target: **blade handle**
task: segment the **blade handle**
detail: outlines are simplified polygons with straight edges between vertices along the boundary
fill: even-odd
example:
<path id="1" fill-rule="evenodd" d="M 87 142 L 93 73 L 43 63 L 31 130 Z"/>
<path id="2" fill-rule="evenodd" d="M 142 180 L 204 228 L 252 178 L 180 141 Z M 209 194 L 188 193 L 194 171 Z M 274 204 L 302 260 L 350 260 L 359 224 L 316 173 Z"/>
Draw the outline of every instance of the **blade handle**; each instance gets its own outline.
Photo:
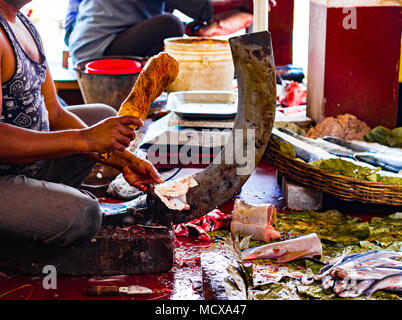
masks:
<path id="1" fill-rule="evenodd" d="M 89 296 L 117 296 L 119 293 L 119 287 L 117 286 L 88 286 L 86 290 L 86 294 Z"/>

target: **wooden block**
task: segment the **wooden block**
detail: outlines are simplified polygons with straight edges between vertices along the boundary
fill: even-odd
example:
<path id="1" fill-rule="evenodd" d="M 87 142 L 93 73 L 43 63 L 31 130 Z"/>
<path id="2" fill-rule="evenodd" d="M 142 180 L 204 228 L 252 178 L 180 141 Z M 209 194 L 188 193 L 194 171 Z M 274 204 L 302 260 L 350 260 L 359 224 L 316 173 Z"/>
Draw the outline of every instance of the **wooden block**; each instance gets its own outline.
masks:
<path id="1" fill-rule="evenodd" d="M 132 226 L 130 231 L 125 231 L 114 232 L 110 229 L 105 236 L 102 229 L 100 235 L 96 236 L 94 241 L 71 247 L 60 248 L 36 244 L 26 244 L 15 242 L 9 242 L 1 241 L 0 246 L 0 270 L 14 271 L 18 273 L 37 275 L 42 275 L 43 267 L 47 265 L 55 266 L 58 274 L 75 276 L 90 275 L 97 275 L 132 274 L 166 272 L 170 270 L 173 264 L 174 252 L 174 232 L 172 228 L 158 227 Z"/>
<path id="2" fill-rule="evenodd" d="M 297 210 L 320 210 L 322 207 L 323 197 L 323 193 L 304 186 L 300 185 L 289 179 L 285 177 L 282 177 L 282 190 L 286 205 L 288 209 Z"/>
<path id="3" fill-rule="evenodd" d="M 202 274 L 202 287 L 204 298 L 207 300 L 240 300 L 244 299 L 244 295 L 239 292 L 237 293 L 231 291 L 228 296 L 225 287 L 229 285 L 224 282 L 232 281 L 231 276 L 228 271 L 228 267 L 233 266 L 236 268 L 240 268 L 236 260 L 227 252 L 223 250 L 214 250 L 212 251 L 202 253 L 200 257 Z"/>
<path id="4" fill-rule="evenodd" d="M 397 108 L 398 76 L 401 42 L 402 9 L 400 0 L 311 0 L 310 11 L 310 20 L 308 76 L 307 115 L 317 122 L 322 121 L 325 117 L 348 113 L 352 114 L 372 127 L 380 125 L 390 128 L 395 128 L 397 121 Z"/>

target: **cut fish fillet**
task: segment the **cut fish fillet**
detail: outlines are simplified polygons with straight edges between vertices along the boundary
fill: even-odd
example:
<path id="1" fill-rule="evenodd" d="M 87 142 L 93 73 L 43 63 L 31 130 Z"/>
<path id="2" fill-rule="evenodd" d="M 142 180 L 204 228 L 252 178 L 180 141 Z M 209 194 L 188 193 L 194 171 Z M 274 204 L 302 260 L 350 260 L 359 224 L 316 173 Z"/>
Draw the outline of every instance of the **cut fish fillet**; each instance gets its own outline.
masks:
<path id="1" fill-rule="evenodd" d="M 271 204 L 266 204 L 255 206 L 250 205 L 236 198 L 235 202 L 231 227 L 232 233 L 239 232 L 241 236 L 251 236 L 252 239 L 257 240 L 261 240 L 266 242 L 277 239 L 280 239 L 281 235 L 273 226 L 277 220 L 277 215 L 275 206 Z"/>
<path id="2" fill-rule="evenodd" d="M 275 258 L 279 262 L 286 262 L 297 259 L 318 256 L 322 256 L 322 247 L 320 238 L 314 233 L 308 235 L 284 241 L 269 244 L 257 247 L 247 249 L 242 252 L 242 260 Z"/>

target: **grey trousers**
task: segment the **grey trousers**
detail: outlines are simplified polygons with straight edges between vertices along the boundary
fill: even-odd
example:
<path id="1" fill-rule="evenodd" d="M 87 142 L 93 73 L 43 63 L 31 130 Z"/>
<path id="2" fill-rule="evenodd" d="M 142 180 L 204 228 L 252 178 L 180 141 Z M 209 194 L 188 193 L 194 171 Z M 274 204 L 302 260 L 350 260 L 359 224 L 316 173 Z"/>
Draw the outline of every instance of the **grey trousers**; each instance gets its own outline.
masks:
<path id="1" fill-rule="evenodd" d="M 30 177 L 23 175 L 14 175 L 0 176 L 0 235 L 1 239 L 17 240 L 61 246 L 68 246 L 92 239 L 100 229 L 102 221 L 102 214 L 96 197 L 86 191 L 78 189 L 96 163 L 92 160 L 80 155 L 74 155 L 68 157 L 46 160 L 45 164 L 36 176 Z M 78 116 L 88 125 L 92 125 L 103 119 L 116 115 L 116 111 L 108 106 L 97 104 L 91 105 L 66 107 Z"/>

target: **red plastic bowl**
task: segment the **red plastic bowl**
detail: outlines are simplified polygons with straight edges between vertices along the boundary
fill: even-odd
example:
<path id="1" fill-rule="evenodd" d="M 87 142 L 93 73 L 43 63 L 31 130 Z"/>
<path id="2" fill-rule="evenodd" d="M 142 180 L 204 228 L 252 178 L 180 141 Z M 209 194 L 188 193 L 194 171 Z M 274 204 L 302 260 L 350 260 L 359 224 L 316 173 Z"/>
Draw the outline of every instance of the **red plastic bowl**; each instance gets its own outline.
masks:
<path id="1" fill-rule="evenodd" d="M 142 70 L 140 62 L 134 60 L 126 59 L 100 59 L 102 60 L 97 60 L 90 62 L 86 64 L 86 72 L 93 74 L 127 74 L 138 73 Z"/>

